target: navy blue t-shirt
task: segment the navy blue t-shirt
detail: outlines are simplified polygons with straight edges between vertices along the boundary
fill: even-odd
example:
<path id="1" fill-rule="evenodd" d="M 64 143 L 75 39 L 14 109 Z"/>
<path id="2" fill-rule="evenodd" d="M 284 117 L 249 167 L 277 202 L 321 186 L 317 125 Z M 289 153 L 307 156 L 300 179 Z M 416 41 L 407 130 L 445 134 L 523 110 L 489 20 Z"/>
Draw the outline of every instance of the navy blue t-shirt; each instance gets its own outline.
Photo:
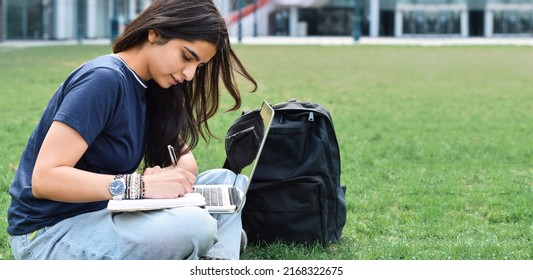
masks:
<path id="1" fill-rule="evenodd" d="M 84 213 L 105 208 L 108 201 L 85 203 L 66 203 L 35 198 L 32 194 L 31 188 L 32 174 L 36 159 L 44 139 L 53 121 L 59 121 L 76 130 L 88 144 L 88 148 L 75 167 L 87 171 L 105 174 L 121 174 L 134 172 L 142 160 L 146 135 L 146 86 L 132 70 L 116 55 L 105 55 L 84 64 L 71 73 L 49 101 L 21 156 L 18 169 L 9 190 L 11 197 L 11 204 L 8 210 L 8 234 L 13 235 L 26 234 L 46 226 L 50 226 L 64 219 Z"/>

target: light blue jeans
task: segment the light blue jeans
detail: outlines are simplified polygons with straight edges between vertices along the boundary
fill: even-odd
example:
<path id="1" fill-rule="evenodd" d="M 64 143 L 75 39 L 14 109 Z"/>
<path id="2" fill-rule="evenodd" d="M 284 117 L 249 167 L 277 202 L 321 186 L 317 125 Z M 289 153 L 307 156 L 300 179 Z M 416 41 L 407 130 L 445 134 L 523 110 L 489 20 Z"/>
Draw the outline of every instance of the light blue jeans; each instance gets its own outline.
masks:
<path id="1" fill-rule="evenodd" d="M 62 260 L 71 259 L 197 259 L 202 256 L 206 256 L 230 259 L 239 259 L 242 223 L 240 211 L 234 214 L 225 214 L 211 215 L 204 209 L 197 207 L 183 207 L 164 210 L 126 213 L 110 213 L 105 209 L 76 216 L 62 221 L 55 225 L 43 228 L 36 232 L 17 236 L 10 236 L 10 242 L 14 257 L 18 259 L 58 259 Z M 231 171 L 224 169 L 215 169 L 204 172 L 197 177 L 196 184 L 234 184 L 243 190 L 246 185 L 248 179 L 241 175 L 237 176 Z"/>

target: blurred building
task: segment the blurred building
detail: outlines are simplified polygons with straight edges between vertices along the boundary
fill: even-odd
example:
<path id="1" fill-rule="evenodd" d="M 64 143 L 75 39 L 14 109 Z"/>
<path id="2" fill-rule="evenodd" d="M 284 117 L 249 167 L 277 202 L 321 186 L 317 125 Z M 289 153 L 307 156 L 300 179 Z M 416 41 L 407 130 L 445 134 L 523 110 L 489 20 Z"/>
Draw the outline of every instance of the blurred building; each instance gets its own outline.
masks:
<path id="1" fill-rule="evenodd" d="M 231 36 L 351 36 L 356 29 L 362 36 L 377 37 L 501 37 L 533 37 L 533 0 L 361 0 L 214 0 L 217 4 L 229 23 Z M 0 40 L 58 40 L 114 38 L 128 22 L 150 4 L 151 0 L 0 0 Z"/>
<path id="2" fill-rule="evenodd" d="M 133 18 L 149 5 L 152 0 L 0 0 L 0 33 L 2 39 L 13 40 L 59 40 L 112 38 Z"/>
<path id="3" fill-rule="evenodd" d="M 237 22 L 241 17 L 240 31 L 243 36 L 265 35 L 294 36 L 351 36 L 355 27 L 355 11 L 359 11 L 361 21 L 358 25 L 363 36 L 378 37 L 429 37 L 433 36 L 446 37 L 492 37 L 496 36 L 533 37 L 533 0 L 344 0 L 236 0 L 232 1 L 218 0 L 223 10 L 228 12 L 231 22 Z M 239 33 L 238 25 L 233 24 L 232 33 Z M 358 1 L 359 7 L 355 8 Z"/>

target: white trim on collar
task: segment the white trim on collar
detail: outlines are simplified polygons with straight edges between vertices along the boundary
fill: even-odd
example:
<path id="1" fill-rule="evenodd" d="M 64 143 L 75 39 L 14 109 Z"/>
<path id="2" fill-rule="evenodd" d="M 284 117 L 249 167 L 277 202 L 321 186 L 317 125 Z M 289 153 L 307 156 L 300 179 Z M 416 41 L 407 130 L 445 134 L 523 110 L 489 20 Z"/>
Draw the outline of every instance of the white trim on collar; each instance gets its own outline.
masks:
<path id="1" fill-rule="evenodd" d="M 111 55 L 119 59 L 129 70 L 134 76 L 141 85 L 146 89 L 147 87 L 146 85 L 140 78 L 127 64 L 121 57 L 115 54 L 113 54 Z"/>

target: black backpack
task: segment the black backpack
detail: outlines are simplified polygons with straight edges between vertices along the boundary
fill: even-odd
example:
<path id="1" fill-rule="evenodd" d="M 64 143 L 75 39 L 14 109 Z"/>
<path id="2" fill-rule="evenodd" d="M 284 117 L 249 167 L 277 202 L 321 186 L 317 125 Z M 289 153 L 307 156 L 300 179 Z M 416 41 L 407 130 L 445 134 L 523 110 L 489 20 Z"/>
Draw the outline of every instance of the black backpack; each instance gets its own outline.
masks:
<path id="1" fill-rule="evenodd" d="M 301 244 L 309 244 L 319 242 L 325 244 L 340 241 L 346 220 L 345 186 L 340 185 L 340 153 L 330 113 L 318 103 L 291 101 L 274 105 L 275 117 L 246 197 L 246 203 L 242 213 L 243 228 L 247 232 L 249 240 L 256 243 L 269 243 L 280 241 Z M 242 167 L 250 163 L 259 146 L 263 128 L 258 109 L 243 114 L 230 128 L 226 140 L 226 150 L 227 156 L 224 167 L 239 173 Z"/>

